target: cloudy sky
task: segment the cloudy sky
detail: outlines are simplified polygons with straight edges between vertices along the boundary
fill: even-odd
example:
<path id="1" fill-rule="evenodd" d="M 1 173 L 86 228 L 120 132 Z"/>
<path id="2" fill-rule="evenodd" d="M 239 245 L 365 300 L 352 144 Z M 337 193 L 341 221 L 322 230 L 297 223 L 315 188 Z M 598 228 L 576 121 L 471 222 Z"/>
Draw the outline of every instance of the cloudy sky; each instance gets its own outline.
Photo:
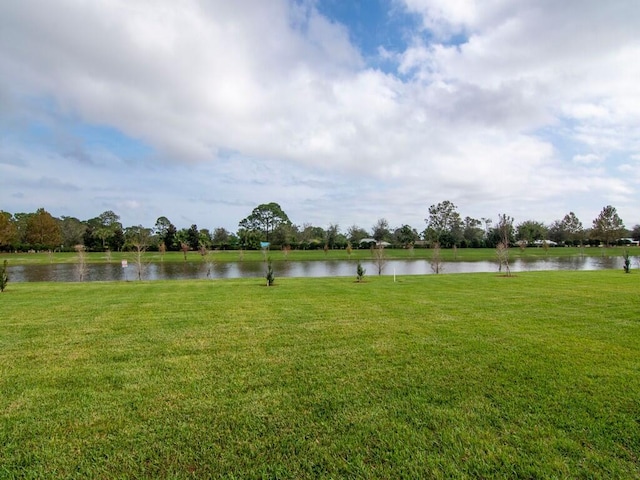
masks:
<path id="1" fill-rule="evenodd" d="M 46 208 L 51 214 L 90 219 L 109 209 L 118 213 L 123 224 L 153 226 L 158 216 L 166 216 L 178 227 L 238 229 L 238 222 L 260 203 L 278 202 L 295 224 L 338 225 L 344 230 L 353 223 L 368 229 L 382 216 L 394 227 L 406 223 L 422 231 L 429 206 L 447 199 L 456 204 L 462 216 L 497 218 L 498 213 L 549 223 L 573 210 L 587 228 L 605 205 L 614 205 L 628 228 L 640 222 L 640 5 L 635 0 L 91 0 L 24 0 L 0 2 L 0 209 L 14 213 Z"/>

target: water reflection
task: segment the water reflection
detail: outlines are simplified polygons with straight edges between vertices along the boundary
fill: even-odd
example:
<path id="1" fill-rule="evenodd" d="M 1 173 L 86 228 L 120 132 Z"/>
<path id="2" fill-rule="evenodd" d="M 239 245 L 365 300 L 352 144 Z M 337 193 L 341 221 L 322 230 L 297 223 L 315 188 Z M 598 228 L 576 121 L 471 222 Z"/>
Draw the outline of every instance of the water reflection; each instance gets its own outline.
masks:
<path id="1" fill-rule="evenodd" d="M 157 263 L 145 265 L 142 278 L 146 280 L 191 279 L 212 279 L 261 277 L 265 275 L 266 267 L 264 262 L 242 262 L 195 262 Z M 511 272 L 549 270 L 585 270 L 622 269 L 622 257 L 562 257 L 558 258 L 515 260 L 510 263 Z M 273 261 L 275 277 L 306 277 L 355 276 L 357 262 L 353 260 L 305 261 Z M 41 265 L 8 266 L 11 282 L 34 282 L 53 281 L 62 282 L 79 281 L 80 277 L 76 264 L 51 264 Z M 109 264 L 89 264 L 83 281 L 117 281 L 136 280 L 138 276 L 136 267 L 131 264 L 124 269 L 118 262 Z M 382 275 L 416 275 L 433 274 L 430 262 L 424 259 L 412 260 L 387 260 Z M 498 272 L 497 261 L 460 262 L 443 262 L 441 272 L 449 273 Z M 361 261 L 367 275 L 376 275 L 378 270 L 377 265 L 372 261 Z"/>

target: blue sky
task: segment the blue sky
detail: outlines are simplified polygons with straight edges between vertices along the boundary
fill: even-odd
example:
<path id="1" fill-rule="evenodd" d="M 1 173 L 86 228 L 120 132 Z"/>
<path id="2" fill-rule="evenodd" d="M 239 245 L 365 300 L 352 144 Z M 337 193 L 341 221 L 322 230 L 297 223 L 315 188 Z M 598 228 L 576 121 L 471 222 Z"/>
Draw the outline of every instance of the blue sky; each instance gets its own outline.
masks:
<path id="1" fill-rule="evenodd" d="M 638 191 L 640 184 L 640 90 L 636 87 L 640 72 L 639 10 L 634 0 L 552 2 L 543 0 L 477 2 L 472 0 L 272 0 L 112 1 L 104 2 L 26 0 L 0 3 L 0 198 L 0 209 L 14 213 L 45 208 L 54 215 L 90 219 L 109 209 L 116 212 L 124 225 L 153 225 L 159 216 L 166 216 L 178 227 L 237 229 L 238 222 L 260 203 L 279 202 L 295 224 L 338 225 L 344 230 L 355 224 L 368 229 L 381 217 L 395 227 L 406 223 L 422 231 L 429 205 L 450 199 L 464 216 L 497 218 L 503 212 L 517 219 L 550 222 L 573 210 L 587 228 L 605 205 L 614 205 L 629 228 L 640 222 Z"/>
<path id="2" fill-rule="evenodd" d="M 379 56 L 381 48 L 391 52 L 399 53 L 405 50 L 409 45 L 420 24 L 420 16 L 407 10 L 397 3 L 386 0 L 359 0 L 353 1 L 325 0 L 316 4 L 319 13 L 332 21 L 339 23 L 347 27 L 350 41 L 356 46 L 369 64 L 385 69 L 391 68 L 392 62 L 386 62 Z"/>

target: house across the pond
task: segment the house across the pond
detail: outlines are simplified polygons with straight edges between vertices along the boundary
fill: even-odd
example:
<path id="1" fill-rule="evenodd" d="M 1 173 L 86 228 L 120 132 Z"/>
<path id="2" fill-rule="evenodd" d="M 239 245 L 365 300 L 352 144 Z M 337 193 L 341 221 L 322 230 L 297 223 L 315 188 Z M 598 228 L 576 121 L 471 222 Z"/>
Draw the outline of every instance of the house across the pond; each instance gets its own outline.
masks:
<path id="1" fill-rule="evenodd" d="M 376 239 L 372 238 L 363 238 L 365 239 L 361 239 L 359 243 L 361 247 L 364 246 L 388 247 L 391 246 L 391 243 L 383 241 L 378 242 Z"/>

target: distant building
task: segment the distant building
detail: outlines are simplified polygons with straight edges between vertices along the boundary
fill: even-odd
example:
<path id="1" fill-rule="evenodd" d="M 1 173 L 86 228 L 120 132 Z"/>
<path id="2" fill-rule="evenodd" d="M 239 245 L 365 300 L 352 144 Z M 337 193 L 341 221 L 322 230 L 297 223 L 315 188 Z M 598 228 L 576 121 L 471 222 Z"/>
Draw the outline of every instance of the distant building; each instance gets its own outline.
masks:
<path id="1" fill-rule="evenodd" d="M 360 243 L 360 246 L 373 244 L 374 245 L 378 246 L 387 247 L 391 246 L 391 243 L 383 241 L 378 242 L 378 241 L 372 238 L 365 238 L 360 240 L 359 245 Z"/>
<path id="2" fill-rule="evenodd" d="M 535 240 L 533 243 L 533 245 L 538 246 L 544 246 L 545 244 L 548 246 L 553 247 L 557 246 L 557 242 L 556 242 L 549 240 Z"/>

